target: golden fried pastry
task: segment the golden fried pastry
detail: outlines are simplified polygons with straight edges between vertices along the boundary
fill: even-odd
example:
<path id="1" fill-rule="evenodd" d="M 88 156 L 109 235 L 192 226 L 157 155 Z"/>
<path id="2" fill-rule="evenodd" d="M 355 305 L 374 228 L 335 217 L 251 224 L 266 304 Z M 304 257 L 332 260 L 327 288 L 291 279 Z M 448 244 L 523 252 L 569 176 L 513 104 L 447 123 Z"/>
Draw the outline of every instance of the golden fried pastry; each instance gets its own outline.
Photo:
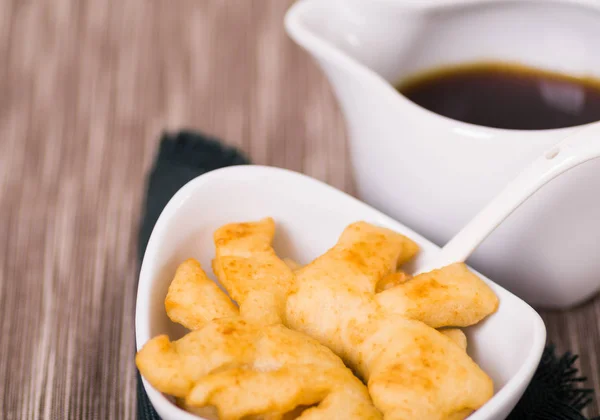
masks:
<path id="1" fill-rule="evenodd" d="M 175 397 L 179 406 L 191 412 L 212 419 L 228 420 L 239 419 L 269 420 L 314 419 L 382 419 L 381 413 L 374 406 L 366 388 L 332 351 L 311 338 L 278 324 L 266 324 L 247 321 L 237 314 L 237 309 L 223 292 L 209 279 L 195 260 L 186 260 L 178 269 L 169 290 L 165 303 L 170 318 L 194 330 L 179 340 L 171 342 L 166 335 L 156 337 L 147 342 L 136 356 L 136 363 L 142 375 L 158 390 Z M 252 296 L 252 289 L 248 293 L 239 296 Z"/>
<path id="2" fill-rule="evenodd" d="M 193 259 L 188 259 L 178 267 L 174 278 L 169 287 L 167 296 L 165 300 L 165 306 L 167 314 L 172 321 L 180 324 L 191 330 L 196 330 L 212 320 L 237 315 L 238 309 L 213 281 L 207 277 L 199 262 Z"/>
<path id="3" fill-rule="evenodd" d="M 467 338 L 463 331 L 457 328 L 444 328 L 439 330 L 439 332 L 445 335 L 449 338 L 465 351 L 467 350 Z"/>
<path id="4" fill-rule="evenodd" d="M 416 254 L 417 246 L 409 239 L 392 231 L 361 222 L 350 225 L 342 234 L 337 244 L 323 255 L 296 273 L 297 290 L 289 296 L 286 309 L 286 321 L 290 327 L 313 337 L 330 348 L 367 382 L 371 397 L 386 419 L 427 419 L 462 418 L 485 403 L 494 394 L 492 381 L 454 341 L 421 322 L 396 314 L 394 310 L 380 305 L 376 297 L 408 284 L 414 279 L 376 295 L 375 291 L 378 281 Z"/>
<path id="5" fill-rule="evenodd" d="M 403 271 L 397 271 L 384 276 L 384 277 L 379 280 L 376 286 L 376 294 L 389 289 L 397 285 L 402 284 L 410 280 L 411 276 L 407 273 Z"/>
<path id="6" fill-rule="evenodd" d="M 421 321 L 435 328 L 454 326 L 459 327 L 465 327 L 475 324 L 496 310 L 498 306 L 498 298 L 485 282 L 473 273 L 462 263 L 456 263 L 439 269 L 418 275 L 406 282 L 377 294 L 377 301 L 388 311 Z"/>
<path id="7" fill-rule="evenodd" d="M 165 335 L 152 338 L 137 354 L 136 363 L 142 374 L 158 391 L 184 399 L 187 407 L 214 407 L 221 420 L 240 419 L 246 416 L 268 414 L 278 418 L 300 406 L 314 406 L 301 413 L 300 419 L 380 419 L 381 415 L 373 405 L 365 386 L 361 383 L 333 352 L 309 337 L 276 324 L 266 326 L 248 323 L 238 316 L 212 321 L 172 343 Z"/>
<path id="8" fill-rule="evenodd" d="M 275 224 L 272 218 L 265 218 L 259 222 L 230 224 L 223 226 L 215 232 L 214 237 L 216 248 L 216 256 L 213 262 L 213 270 L 221 283 L 233 298 L 240 306 L 240 312 L 243 318 L 249 321 L 267 324 L 282 322 L 284 315 L 285 299 L 295 284 L 294 275 L 287 265 L 277 256 L 271 246 L 272 241 L 275 231 Z"/>
<path id="9" fill-rule="evenodd" d="M 417 245 L 409 239 L 390 230 L 382 228 L 376 228 L 364 222 L 358 222 L 347 227 L 339 239 L 337 245 L 296 273 L 297 292 L 288 297 L 286 313 L 288 325 L 292 328 L 304 332 L 318 340 L 330 348 L 344 360 L 350 363 L 355 346 L 359 344 L 352 334 L 347 337 L 345 333 L 355 331 L 357 325 L 368 325 L 371 318 L 381 312 L 378 304 L 374 298 L 377 282 L 386 275 L 396 270 L 399 261 L 404 262 L 412 258 L 418 250 Z M 351 363 L 352 368 L 357 365 Z"/>
<path id="10" fill-rule="evenodd" d="M 374 403 L 384 414 L 384 419 L 457 419 L 464 418 L 493 396 L 493 385 L 491 380 L 476 364 L 459 345 L 443 334 L 418 321 L 394 315 L 390 315 L 376 323 L 377 330 L 358 347 L 365 356 L 357 355 L 368 381 L 368 388 Z"/>

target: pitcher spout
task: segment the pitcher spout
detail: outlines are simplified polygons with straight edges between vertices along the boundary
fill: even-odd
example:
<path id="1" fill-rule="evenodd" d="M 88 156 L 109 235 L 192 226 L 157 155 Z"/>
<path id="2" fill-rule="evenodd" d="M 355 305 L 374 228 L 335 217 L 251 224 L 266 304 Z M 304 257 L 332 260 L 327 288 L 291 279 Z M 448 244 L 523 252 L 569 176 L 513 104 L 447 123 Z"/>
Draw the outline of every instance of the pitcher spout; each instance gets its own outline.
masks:
<path id="1" fill-rule="evenodd" d="M 313 56 L 325 70 L 331 82 L 336 83 L 327 68 L 334 66 L 336 70 L 351 74 L 358 84 L 366 80 L 394 93 L 392 85 L 401 79 L 404 75 L 416 71 L 411 67 L 409 58 L 414 56 L 413 50 L 418 47 L 418 40 L 424 30 L 427 8 L 393 7 L 373 7 L 375 2 L 340 1 L 336 0 L 324 1 L 304 0 L 298 2 L 291 7 L 285 18 L 285 27 L 290 37 Z M 404 6 L 411 5 L 409 0 Z"/>

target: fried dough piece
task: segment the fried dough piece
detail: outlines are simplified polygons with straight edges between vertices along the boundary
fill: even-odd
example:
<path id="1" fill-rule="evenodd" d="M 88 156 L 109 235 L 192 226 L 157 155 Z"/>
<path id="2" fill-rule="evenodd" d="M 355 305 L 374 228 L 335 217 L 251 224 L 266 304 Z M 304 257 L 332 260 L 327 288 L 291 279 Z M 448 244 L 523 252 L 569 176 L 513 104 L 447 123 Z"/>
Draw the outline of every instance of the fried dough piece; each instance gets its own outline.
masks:
<path id="1" fill-rule="evenodd" d="M 296 273 L 297 292 L 289 296 L 286 310 L 288 325 L 292 328 L 306 333 L 330 348 L 344 360 L 349 362 L 354 358 L 349 354 L 359 343 L 353 334 L 344 335 L 355 330 L 354 325 L 368 324 L 369 318 L 380 312 L 379 306 L 374 298 L 377 283 L 383 277 L 395 271 L 398 265 L 412 258 L 418 250 L 417 245 L 408 238 L 387 229 L 373 226 L 363 222 L 357 222 L 347 227 L 334 247 Z"/>
<path id="2" fill-rule="evenodd" d="M 381 419 L 381 414 L 373 405 L 365 386 L 361 383 L 333 352 L 312 339 L 278 324 L 270 325 L 248 323 L 239 317 L 214 320 L 172 343 L 165 335 L 152 338 L 137 354 L 136 363 L 143 376 L 158 390 L 184 400 L 182 405 L 193 410 L 198 407 L 208 407 L 209 412 L 218 412 L 219 419 L 224 420 L 247 418 L 283 419 L 288 412 L 296 410 L 300 406 L 312 406 L 301 413 L 298 419 Z"/>
<path id="3" fill-rule="evenodd" d="M 235 419 L 259 420 L 326 419 L 342 420 L 351 419 L 381 419 L 381 414 L 374 406 L 366 388 L 332 351 L 311 338 L 278 324 L 265 325 L 246 321 L 237 314 L 237 309 L 225 294 L 206 275 L 197 261 L 190 259 L 180 265 L 170 286 L 165 303 L 171 319 L 196 330 L 172 343 L 166 335 L 156 337 L 147 342 L 136 356 L 136 363 L 143 376 L 158 390 L 176 397 L 177 404 L 188 411 L 208 418 L 224 420 Z"/>
<path id="4" fill-rule="evenodd" d="M 457 328 L 444 328 L 437 331 L 443 334 L 449 338 L 465 351 L 467 350 L 467 338 L 463 331 Z"/>
<path id="5" fill-rule="evenodd" d="M 389 229 L 374 226 L 365 222 L 356 222 L 348 226 L 343 232 L 335 247 L 329 250 L 325 256 L 320 257 L 311 264 L 313 269 L 326 259 L 327 265 L 334 263 L 340 269 L 346 271 L 351 270 L 356 274 L 360 273 L 363 281 L 356 283 L 367 290 L 374 293 L 377 283 L 385 276 L 394 273 L 397 267 L 412 259 L 419 251 L 418 245 L 410 239 Z M 343 276 L 337 274 L 338 278 Z"/>
<path id="6" fill-rule="evenodd" d="M 295 420 L 306 410 L 312 406 L 299 406 L 294 409 L 284 414 L 278 413 L 270 413 L 266 414 L 245 416 L 242 420 Z M 220 420 L 216 408 L 212 406 L 202 407 L 193 407 L 185 404 L 184 400 L 178 398 L 177 404 L 184 410 L 203 418 L 207 420 Z"/>
<path id="7" fill-rule="evenodd" d="M 297 290 L 289 296 L 286 308 L 288 326 L 315 338 L 330 348 L 366 381 L 375 405 L 382 411 L 386 420 L 463 418 L 486 402 L 494 394 L 492 381 L 454 341 L 422 322 L 398 315 L 380 305 L 375 298 L 402 285 L 376 295 L 375 290 L 379 279 L 395 270 L 397 266 L 413 257 L 418 247 L 406 237 L 389 230 L 360 222 L 348 226 L 334 247 L 296 273 Z"/>
<path id="8" fill-rule="evenodd" d="M 410 280 L 411 276 L 407 273 L 403 271 L 396 271 L 398 272 L 391 273 L 385 276 L 380 280 L 378 282 L 376 286 L 376 293 L 379 293 L 383 291 L 387 290 L 400 284 L 402 284 Z"/>
<path id="9" fill-rule="evenodd" d="M 378 294 L 376 298 L 380 305 L 390 312 L 400 314 L 412 319 L 417 319 L 434 328 L 447 327 L 464 327 L 476 324 L 491 313 L 495 312 L 498 306 L 498 298 L 486 283 L 468 269 L 464 263 L 456 263 L 445 267 L 415 276 L 408 281 Z"/>
<path id="10" fill-rule="evenodd" d="M 203 270 L 199 262 L 193 259 L 188 259 L 178 267 L 174 278 L 169 287 L 167 296 L 165 300 L 165 307 L 167 314 L 172 321 L 178 323 L 191 330 L 198 329 L 213 319 L 221 318 L 238 315 L 238 309 L 213 281 L 209 279 Z"/>
<path id="11" fill-rule="evenodd" d="M 445 335 L 418 321 L 392 315 L 385 318 L 378 324 L 377 332 L 367 339 L 360 347 L 367 355 L 365 362 L 369 391 L 376 406 L 384 413 L 385 419 L 432 419 L 463 418 L 482 405 L 493 395 L 493 385 L 491 380 L 470 358 L 462 348 Z"/>
<path id="12" fill-rule="evenodd" d="M 279 323 L 283 321 L 286 295 L 291 291 L 295 284 L 293 272 L 282 260 L 278 258 L 271 246 L 275 231 L 275 224 L 272 218 L 266 218 L 257 222 L 230 224 L 223 226 L 214 233 L 214 240 L 216 248 L 216 256 L 213 262 L 213 270 L 221 283 L 233 298 L 240 306 L 240 312 L 243 318 L 249 321 L 267 324 Z"/>

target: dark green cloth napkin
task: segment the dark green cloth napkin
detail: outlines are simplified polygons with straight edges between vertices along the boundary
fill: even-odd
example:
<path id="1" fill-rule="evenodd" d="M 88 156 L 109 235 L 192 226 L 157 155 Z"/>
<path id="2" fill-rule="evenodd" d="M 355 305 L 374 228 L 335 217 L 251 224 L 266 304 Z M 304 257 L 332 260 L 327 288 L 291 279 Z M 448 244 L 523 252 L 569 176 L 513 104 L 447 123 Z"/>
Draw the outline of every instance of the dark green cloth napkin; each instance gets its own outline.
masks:
<path id="1" fill-rule="evenodd" d="M 153 228 L 163 208 L 177 191 L 190 180 L 202 174 L 221 167 L 243 164 L 248 164 L 249 160 L 237 150 L 223 145 L 217 140 L 195 132 L 184 131 L 174 135 L 164 134 L 157 157 L 148 179 L 146 196 L 143 212 L 143 217 L 139 234 L 139 257 L 140 263 Z M 508 419 L 565 420 L 586 420 L 580 411 L 592 400 L 592 390 L 579 388 L 579 384 L 584 380 L 573 366 L 577 357 L 569 353 L 559 357 L 555 354 L 553 346 L 549 345 L 545 350 L 540 364 L 531 383 L 517 406 L 510 415 Z M 160 420 L 149 401 L 138 374 L 138 420 Z"/>

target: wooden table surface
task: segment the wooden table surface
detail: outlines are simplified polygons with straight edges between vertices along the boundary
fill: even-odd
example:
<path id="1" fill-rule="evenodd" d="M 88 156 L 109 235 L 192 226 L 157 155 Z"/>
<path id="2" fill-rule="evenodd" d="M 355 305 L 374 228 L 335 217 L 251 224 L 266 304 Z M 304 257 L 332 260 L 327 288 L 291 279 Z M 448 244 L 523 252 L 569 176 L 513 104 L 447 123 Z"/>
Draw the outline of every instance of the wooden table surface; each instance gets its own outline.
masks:
<path id="1" fill-rule="evenodd" d="M 255 163 L 284 167 L 303 172 L 352 193 L 353 185 L 346 149 L 344 124 L 327 82 L 308 56 L 285 36 L 281 19 L 290 2 L 279 0 L 174 0 L 1 0 L 0 11 L 0 419 L 131 418 L 135 417 L 134 310 L 136 275 L 136 240 L 145 176 L 151 164 L 161 131 L 193 128 L 215 135 L 247 152 Z M 589 378 L 588 385 L 600 390 L 600 298 L 567 313 L 544 312 L 549 338 L 561 351 L 570 350 L 581 355 L 580 368 Z M 600 415 L 598 402 L 587 410 L 588 415 Z"/>

